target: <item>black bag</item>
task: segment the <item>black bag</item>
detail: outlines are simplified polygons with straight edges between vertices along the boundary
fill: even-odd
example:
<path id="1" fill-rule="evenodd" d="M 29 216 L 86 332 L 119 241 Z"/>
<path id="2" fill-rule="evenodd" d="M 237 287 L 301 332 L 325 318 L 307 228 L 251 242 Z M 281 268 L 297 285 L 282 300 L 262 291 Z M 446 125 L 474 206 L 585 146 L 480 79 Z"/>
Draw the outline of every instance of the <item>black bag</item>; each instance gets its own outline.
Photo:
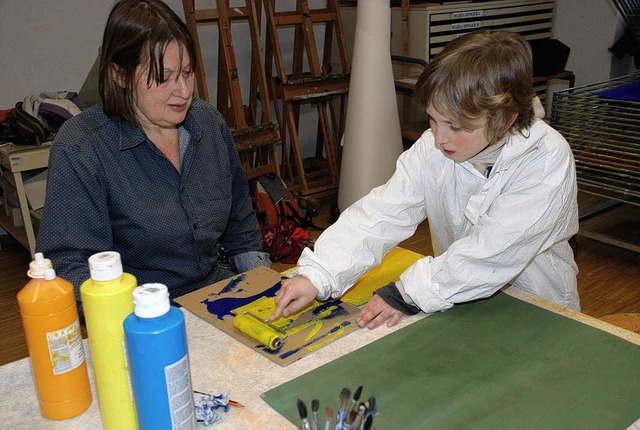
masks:
<path id="1" fill-rule="evenodd" d="M 564 71 L 570 52 L 570 48 L 558 40 L 554 39 L 538 39 L 529 41 L 532 50 L 533 60 L 533 76 L 538 77 L 553 75 Z"/>
<path id="2" fill-rule="evenodd" d="M 44 126 L 39 119 L 26 112 L 23 108 L 23 102 L 18 102 L 0 125 L 0 143 L 9 143 L 31 145 L 41 145 L 46 140 L 49 135 L 49 131 Z"/>

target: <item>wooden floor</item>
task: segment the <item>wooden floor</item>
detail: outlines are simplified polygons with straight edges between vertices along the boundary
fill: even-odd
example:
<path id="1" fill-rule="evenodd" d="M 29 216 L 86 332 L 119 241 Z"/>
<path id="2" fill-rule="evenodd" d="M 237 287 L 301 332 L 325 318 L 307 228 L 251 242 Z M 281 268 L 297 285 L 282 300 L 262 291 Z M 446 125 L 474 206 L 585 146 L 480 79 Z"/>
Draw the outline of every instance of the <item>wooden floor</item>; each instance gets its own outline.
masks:
<path id="1" fill-rule="evenodd" d="M 580 270 L 578 281 L 582 310 L 585 314 L 599 318 L 605 315 L 623 313 L 640 313 L 640 253 L 607 244 L 578 235 L 576 260 Z M 29 253 L 9 236 L 0 236 L 0 242 L 3 248 L 0 252 L 0 311 L 0 346 L 0 365 L 28 356 L 16 300 L 17 293 L 28 281 L 27 272 L 30 259 Z M 588 228 L 619 237 L 640 245 L 640 208 L 632 205 L 623 205 L 581 223 L 581 228 Z M 414 236 L 401 244 L 402 247 L 427 255 L 432 253 L 427 222 L 424 222 Z M 328 204 L 324 204 L 314 222 L 320 226 L 327 225 Z M 581 211 L 598 202 L 590 197 L 581 195 L 580 199 Z M 275 264 L 274 269 L 282 270 L 291 265 Z"/>

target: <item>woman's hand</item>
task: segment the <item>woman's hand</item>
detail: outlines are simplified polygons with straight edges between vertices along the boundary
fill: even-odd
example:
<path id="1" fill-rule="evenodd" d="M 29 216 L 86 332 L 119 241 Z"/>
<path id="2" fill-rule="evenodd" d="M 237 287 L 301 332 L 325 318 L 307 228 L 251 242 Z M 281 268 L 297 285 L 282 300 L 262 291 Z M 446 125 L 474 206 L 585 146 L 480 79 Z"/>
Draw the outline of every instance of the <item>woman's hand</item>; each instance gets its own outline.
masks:
<path id="1" fill-rule="evenodd" d="M 404 315 L 404 313 L 394 308 L 385 302 L 381 297 L 375 294 L 362 309 L 357 319 L 357 322 L 360 327 L 367 327 L 370 329 L 376 328 L 387 320 L 391 320 L 387 324 L 388 328 L 397 324 Z"/>
<path id="2" fill-rule="evenodd" d="M 269 318 L 269 321 L 277 320 L 281 316 L 288 316 L 295 313 L 313 301 L 318 294 L 318 290 L 307 277 L 299 275 L 289 279 L 282 281 L 282 286 L 276 294 L 275 302 L 276 304 L 276 309 Z"/>

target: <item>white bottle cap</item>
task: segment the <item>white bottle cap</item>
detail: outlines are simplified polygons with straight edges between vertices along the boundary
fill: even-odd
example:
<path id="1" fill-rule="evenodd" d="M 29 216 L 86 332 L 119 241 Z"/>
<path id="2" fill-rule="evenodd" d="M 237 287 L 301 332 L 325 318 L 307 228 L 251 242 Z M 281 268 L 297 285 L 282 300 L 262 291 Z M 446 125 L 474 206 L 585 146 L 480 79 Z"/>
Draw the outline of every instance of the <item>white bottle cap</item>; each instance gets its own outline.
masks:
<path id="1" fill-rule="evenodd" d="M 143 318 L 153 318 L 161 316 L 170 311 L 170 303 L 168 289 L 166 285 L 158 283 L 147 283 L 135 288 L 133 291 L 133 296 L 134 312 L 136 316 Z"/>
<path id="2" fill-rule="evenodd" d="M 50 281 L 48 280 L 52 280 L 56 278 L 56 273 L 54 269 L 53 268 L 49 268 L 45 270 L 44 275 L 44 279 Z"/>
<path id="3" fill-rule="evenodd" d="M 91 255 L 88 260 L 90 273 L 91 278 L 96 281 L 110 281 L 119 278 L 123 273 L 123 269 L 120 254 L 114 251 L 105 251 Z"/>
<path id="4" fill-rule="evenodd" d="M 34 278 L 44 278 L 46 269 L 52 269 L 52 264 L 50 259 L 45 259 L 42 253 L 37 253 L 34 255 L 34 259 L 29 265 L 29 270 L 27 273 L 29 277 Z"/>

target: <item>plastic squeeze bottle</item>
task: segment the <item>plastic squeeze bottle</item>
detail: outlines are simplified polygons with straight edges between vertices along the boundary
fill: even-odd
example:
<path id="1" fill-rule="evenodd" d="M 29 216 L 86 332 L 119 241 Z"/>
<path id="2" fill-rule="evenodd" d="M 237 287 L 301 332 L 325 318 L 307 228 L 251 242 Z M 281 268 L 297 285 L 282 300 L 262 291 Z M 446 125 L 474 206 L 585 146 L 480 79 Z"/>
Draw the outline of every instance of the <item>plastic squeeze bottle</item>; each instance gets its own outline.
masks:
<path id="1" fill-rule="evenodd" d="M 124 345 L 123 321 L 126 316 L 133 311 L 132 294 L 137 285 L 137 280 L 132 274 L 124 273 L 119 252 L 107 251 L 94 254 L 88 259 L 90 274 L 90 278 L 81 284 L 80 291 L 83 304 L 102 422 L 105 430 L 122 430 L 137 429 L 137 425 L 132 394 L 129 384 Z"/>
<path id="2" fill-rule="evenodd" d="M 133 293 L 134 312 L 124 320 L 124 328 L 138 422 L 140 430 L 159 430 L 196 429 L 196 423 L 190 372 L 184 314 L 177 308 L 170 305 L 168 290 L 164 284 L 150 283 L 136 288 Z"/>
<path id="3" fill-rule="evenodd" d="M 85 411 L 91 404 L 92 398 L 73 285 L 64 279 L 57 277 L 49 259 L 45 259 L 42 253 L 36 253 L 35 258 L 30 264 L 28 275 L 31 279 L 18 294 L 17 297 L 31 363 L 32 373 L 42 416 L 54 420 L 61 420 L 76 416 Z"/>

